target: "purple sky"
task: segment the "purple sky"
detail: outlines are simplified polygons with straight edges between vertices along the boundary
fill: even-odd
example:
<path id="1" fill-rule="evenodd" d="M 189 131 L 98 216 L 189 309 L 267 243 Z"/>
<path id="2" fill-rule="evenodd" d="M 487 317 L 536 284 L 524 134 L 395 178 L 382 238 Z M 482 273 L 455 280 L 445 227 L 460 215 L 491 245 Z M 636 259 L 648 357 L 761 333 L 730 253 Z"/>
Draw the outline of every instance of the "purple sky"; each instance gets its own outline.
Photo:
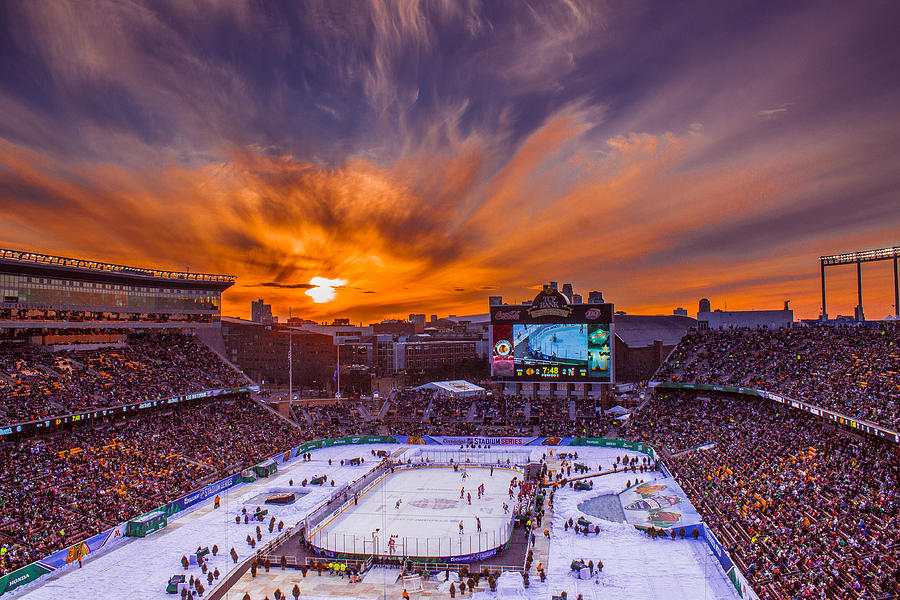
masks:
<path id="1" fill-rule="evenodd" d="M 732 309 L 779 308 L 787 298 L 802 318 L 818 315 L 818 255 L 900 244 L 900 41 L 897 2 L 438 2 L 173 2 L 0 2 L 0 246 L 144 265 L 236 274 L 239 283 L 226 294 L 225 313 L 246 316 L 251 298 L 271 300 L 276 311 L 320 319 L 338 315 L 364 321 L 412 312 L 484 313 L 489 293 L 525 300 L 542 281 L 572 281 L 581 292 L 596 288 L 628 312 L 669 312 L 677 305 L 695 311 L 700 296 Z M 894 311 L 890 265 L 864 265 L 867 316 L 876 319 Z M 834 270 L 829 313 L 851 314 L 855 299 L 855 269 Z M 342 280 L 332 301 L 318 304 L 306 293 L 314 276 Z"/>

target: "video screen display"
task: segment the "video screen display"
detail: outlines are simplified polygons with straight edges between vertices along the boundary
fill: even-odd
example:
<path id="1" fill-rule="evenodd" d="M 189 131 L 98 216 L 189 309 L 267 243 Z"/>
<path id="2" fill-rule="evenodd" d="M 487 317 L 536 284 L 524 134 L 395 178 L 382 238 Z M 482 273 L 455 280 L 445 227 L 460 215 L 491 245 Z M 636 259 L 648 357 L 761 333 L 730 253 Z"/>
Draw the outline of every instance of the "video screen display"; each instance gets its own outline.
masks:
<path id="1" fill-rule="evenodd" d="M 600 323 L 559 323 L 523 324 L 518 323 L 510 325 L 494 325 L 493 332 L 494 346 L 492 360 L 492 373 L 494 377 L 515 379 L 525 381 L 547 380 L 570 381 L 609 381 L 611 377 L 611 340 L 609 325 Z"/>
<path id="2" fill-rule="evenodd" d="M 613 331 L 613 305 L 608 303 L 571 305 L 565 296 L 553 289 L 544 288 L 531 303 L 519 305 L 495 305 L 491 307 L 492 358 L 491 369 L 493 378 L 508 381 L 535 382 L 541 381 L 606 383 L 614 380 Z"/>

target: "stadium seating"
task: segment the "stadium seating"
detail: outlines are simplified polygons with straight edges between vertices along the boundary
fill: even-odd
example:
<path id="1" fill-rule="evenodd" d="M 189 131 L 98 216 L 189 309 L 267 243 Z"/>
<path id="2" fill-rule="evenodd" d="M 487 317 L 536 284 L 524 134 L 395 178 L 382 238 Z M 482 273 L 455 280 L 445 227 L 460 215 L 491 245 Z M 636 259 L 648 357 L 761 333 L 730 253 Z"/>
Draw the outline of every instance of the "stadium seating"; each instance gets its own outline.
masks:
<path id="1" fill-rule="evenodd" d="M 8 572 L 225 476 L 301 442 L 301 431 L 248 399 L 185 406 L 166 413 L 143 414 L 114 425 L 80 428 L 52 435 L 44 435 L 1 445 L 5 459 L 0 467 L 0 544 L 8 548 L 1 570 Z"/>
<path id="2" fill-rule="evenodd" d="M 646 441 L 663 451 L 666 463 L 762 600 L 804 598 L 894 598 L 900 590 L 900 468 L 896 446 L 828 430 L 818 418 L 753 397 L 697 397 L 682 393 L 657 397 L 631 419 L 628 434 L 632 439 Z M 696 449 L 711 443 L 712 448 Z"/>
<path id="3" fill-rule="evenodd" d="M 878 323 L 868 326 L 834 328 L 821 326 L 801 327 L 785 330 L 732 329 L 719 331 L 702 331 L 690 333 L 682 340 L 658 374 L 662 380 L 744 386 L 770 391 L 900 431 L 900 326 L 892 323 Z"/>
<path id="4" fill-rule="evenodd" d="M 123 346 L 81 351 L 44 352 L 33 346 L 0 342 L 0 424 L 36 420 L 95 408 L 140 402 L 210 389 L 245 385 L 247 381 L 242 375 L 227 365 L 205 346 L 186 335 L 149 333 L 130 335 Z"/>

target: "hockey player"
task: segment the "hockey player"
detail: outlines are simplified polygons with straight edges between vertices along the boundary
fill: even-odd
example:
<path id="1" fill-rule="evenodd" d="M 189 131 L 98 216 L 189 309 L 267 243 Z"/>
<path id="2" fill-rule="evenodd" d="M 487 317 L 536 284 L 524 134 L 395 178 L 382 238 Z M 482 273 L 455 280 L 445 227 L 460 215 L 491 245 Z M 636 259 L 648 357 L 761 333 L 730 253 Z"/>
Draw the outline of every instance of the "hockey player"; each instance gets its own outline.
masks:
<path id="1" fill-rule="evenodd" d="M 459 532 L 461 536 L 464 532 L 464 528 L 462 519 L 459 523 Z"/>

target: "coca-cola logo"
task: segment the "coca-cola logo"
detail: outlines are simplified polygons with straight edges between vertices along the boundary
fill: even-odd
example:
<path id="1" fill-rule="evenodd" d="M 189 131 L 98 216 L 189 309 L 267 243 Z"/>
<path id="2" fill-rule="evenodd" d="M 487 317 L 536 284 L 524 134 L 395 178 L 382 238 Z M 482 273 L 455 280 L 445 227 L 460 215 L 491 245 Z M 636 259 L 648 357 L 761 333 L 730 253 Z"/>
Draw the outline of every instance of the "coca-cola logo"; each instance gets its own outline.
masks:
<path id="1" fill-rule="evenodd" d="M 494 315 L 494 320 L 518 320 L 520 317 L 520 311 L 516 310 L 509 311 L 497 311 Z"/>
<path id="2" fill-rule="evenodd" d="M 585 314 L 585 318 L 591 320 L 599 318 L 601 315 L 601 310 L 597 308 L 592 308 L 587 310 Z"/>

